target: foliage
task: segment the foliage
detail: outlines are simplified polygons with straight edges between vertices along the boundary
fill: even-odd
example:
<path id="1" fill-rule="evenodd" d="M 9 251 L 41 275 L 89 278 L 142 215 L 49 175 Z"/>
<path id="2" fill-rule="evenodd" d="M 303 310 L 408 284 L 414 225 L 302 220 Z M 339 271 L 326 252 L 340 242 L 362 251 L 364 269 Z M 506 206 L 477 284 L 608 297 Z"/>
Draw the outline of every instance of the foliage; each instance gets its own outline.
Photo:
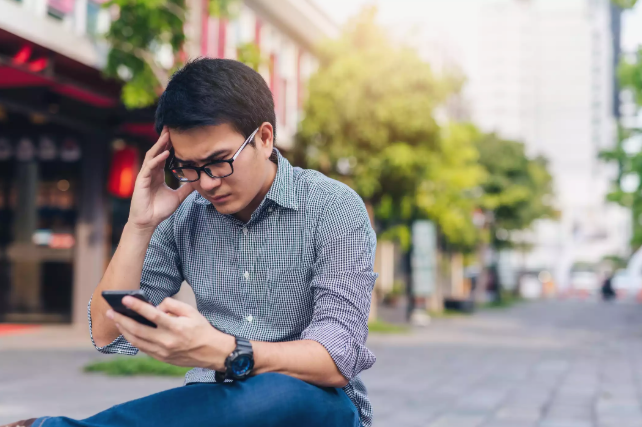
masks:
<path id="1" fill-rule="evenodd" d="M 491 245 L 496 249 L 500 249 L 515 246 L 511 239 L 511 231 L 522 230 L 528 228 L 538 219 L 555 217 L 555 211 L 551 205 L 553 197 L 552 178 L 548 171 L 545 159 L 538 157 L 531 159 L 526 155 L 523 143 L 500 139 L 492 133 L 480 139 L 477 144 L 479 152 L 479 161 L 486 172 L 486 178 L 482 184 L 483 194 L 480 199 L 480 205 L 483 210 L 491 213 Z"/>
<path id="2" fill-rule="evenodd" d="M 316 169 L 351 186 L 373 210 L 377 228 L 383 238 L 397 238 L 407 249 L 410 242 L 409 224 L 416 218 L 430 218 L 437 222 L 446 239 L 472 245 L 476 237 L 470 220 L 474 204 L 466 194 L 476 186 L 482 177 L 482 171 L 476 164 L 477 154 L 471 138 L 475 133 L 473 126 L 461 125 L 440 126 L 435 119 L 435 110 L 457 91 L 461 82 L 453 79 L 435 77 L 429 65 L 420 59 L 414 50 L 393 46 L 384 32 L 374 23 L 376 11 L 370 7 L 350 22 L 339 39 L 326 42 L 319 49 L 319 69 L 309 80 L 308 98 L 296 144 L 290 156 L 295 164 Z"/>
<path id="3" fill-rule="evenodd" d="M 491 309 L 504 309 L 509 308 L 519 303 L 525 302 L 525 300 L 519 296 L 512 292 L 502 291 L 501 298 L 491 301 L 485 304 L 482 308 Z"/>
<path id="4" fill-rule="evenodd" d="M 636 5 L 637 1 L 638 0 L 612 0 L 613 3 L 618 6 L 624 9 L 627 9 L 632 8 Z"/>
<path id="5" fill-rule="evenodd" d="M 624 258 L 618 255 L 608 255 L 603 257 L 602 261 L 608 264 L 612 270 L 613 271 L 626 268 L 627 266 L 627 259 Z"/>
<path id="6" fill-rule="evenodd" d="M 386 322 L 379 320 L 371 321 L 368 325 L 370 333 L 393 334 L 406 333 L 410 332 L 410 328 L 406 325 L 394 324 Z"/>
<path id="7" fill-rule="evenodd" d="M 185 29 L 188 12 L 186 0 L 111 0 L 103 5 L 118 16 L 113 20 L 105 37 L 110 46 L 105 73 L 108 76 L 125 80 L 122 95 L 123 103 L 129 108 L 140 108 L 151 105 L 155 102 L 166 86 L 172 73 L 181 65 L 179 55 L 186 41 Z M 209 15 L 222 18 L 229 18 L 234 16 L 239 0 L 209 0 Z M 258 48 L 252 42 L 239 46 L 239 60 L 257 69 L 259 62 Z"/>
<path id="8" fill-rule="evenodd" d="M 624 88 L 626 88 L 632 91 L 635 97 L 636 103 L 642 107 L 642 47 L 639 47 L 636 55 L 623 57 L 618 68 L 618 77 L 620 85 Z"/>
<path id="9" fill-rule="evenodd" d="M 637 177 L 638 180 L 642 178 L 642 153 L 639 149 L 631 152 L 626 152 L 623 147 L 627 140 L 639 132 L 628 130 L 622 130 L 620 134 L 621 136 L 613 150 L 603 151 L 600 156 L 607 161 L 617 162 L 619 169 L 618 177 L 613 181 L 613 188 L 607 196 L 607 200 L 613 202 L 630 209 L 633 219 L 632 223 L 633 235 L 631 239 L 631 243 L 634 247 L 638 247 L 642 245 L 642 187 L 639 183 L 635 188 L 630 189 L 622 187 L 622 181 L 624 177 Z"/>
<path id="10" fill-rule="evenodd" d="M 252 68 L 256 71 L 260 71 L 259 70 L 260 65 L 264 62 L 261 56 L 260 50 L 256 43 L 252 42 L 241 43 L 237 48 L 237 60 L 244 63 Z"/>
<path id="11" fill-rule="evenodd" d="M 84 367 L 84 372 L 101 372 L 111 376 L 126 376 L 143 375 L 166 376 L 175 376 L 180 377 L 185 375 L 191 368 L 180 367 L 162 362 L 147 356 L 141 356 L 137 357 L 118 357 L 106 362 L 95 362 Z"/>
<path id="12" fill-rule="evenodd" d="M 607 195 L 607 199 L 631 210 L 632 216 L 632 234 L 631 245 L 636 248 L 642 245 L 642 187 L 640 183 L 642 179 L 642 147 L 631 146 L 631 143 L 635 144 L 636 140 L 640 141 L 642 129 L 626 128 L 620 125 L 618 129 L 618 138 L 614 148 L 601 152 L 600 156 L 603 160 L 617 164 L 618 174 L 614 180 L 611 192 Z M 642 107 L 642 47 L 638 47 L 636 54 L 623 56 L 618 69 L 618 78 L 620 86 L 624 89 L 631 91 L 638 107 Z M 615 4 L 623 8 L 633 8 L 638 0 L 612 0 Z M 637 188 L 622 188 L 624 177 L 638 181 Z"/>

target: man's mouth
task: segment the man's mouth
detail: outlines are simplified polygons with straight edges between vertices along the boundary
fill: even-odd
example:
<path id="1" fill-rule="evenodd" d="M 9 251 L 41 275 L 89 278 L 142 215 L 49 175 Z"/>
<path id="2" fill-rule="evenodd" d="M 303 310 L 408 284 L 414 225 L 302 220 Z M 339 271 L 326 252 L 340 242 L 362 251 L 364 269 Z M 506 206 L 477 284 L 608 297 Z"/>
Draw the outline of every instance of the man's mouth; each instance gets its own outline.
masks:
<path id="1" fill-rule="evenodd" d="M 229 193 L 228 195 L 224 195 L 216 196 L 210 199 L 214 202 L 221 202 L 225 200 L 230 197 Z"/>

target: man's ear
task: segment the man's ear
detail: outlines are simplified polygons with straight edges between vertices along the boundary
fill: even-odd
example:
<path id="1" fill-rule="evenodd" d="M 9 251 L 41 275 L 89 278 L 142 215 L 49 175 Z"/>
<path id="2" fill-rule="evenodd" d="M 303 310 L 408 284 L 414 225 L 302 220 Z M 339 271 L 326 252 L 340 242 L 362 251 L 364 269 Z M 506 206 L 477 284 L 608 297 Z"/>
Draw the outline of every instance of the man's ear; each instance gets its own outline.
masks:
<path id="1" fill-rule="evenodd" d="M 261 150 L 266 154 L 266 159 L 271 156 L 274 145 L 274 141 L 273 126 L 268 122 L 264 122 L 260 127 L 257 133 Z"/>

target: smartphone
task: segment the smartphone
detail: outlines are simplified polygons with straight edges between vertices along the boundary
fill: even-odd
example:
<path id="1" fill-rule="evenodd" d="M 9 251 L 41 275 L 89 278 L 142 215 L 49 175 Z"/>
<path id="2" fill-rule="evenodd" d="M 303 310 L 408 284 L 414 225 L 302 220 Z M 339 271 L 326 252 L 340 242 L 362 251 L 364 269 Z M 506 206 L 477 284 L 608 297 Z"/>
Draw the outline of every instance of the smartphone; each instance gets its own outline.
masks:
<path id="1" fill-rule="evenodd" d="M 131 296 L 149 304 L 149 301 L 142 290 L 129 290 L 123 291 L 120 290 L 116 291 L 103 291 L 102 296 L 112 308 L 116 312 L 124 315 L 142 324 L 155 328 L 158 326 L 136 312 L 123 305 L 122 298 L 126 296 Z"/>

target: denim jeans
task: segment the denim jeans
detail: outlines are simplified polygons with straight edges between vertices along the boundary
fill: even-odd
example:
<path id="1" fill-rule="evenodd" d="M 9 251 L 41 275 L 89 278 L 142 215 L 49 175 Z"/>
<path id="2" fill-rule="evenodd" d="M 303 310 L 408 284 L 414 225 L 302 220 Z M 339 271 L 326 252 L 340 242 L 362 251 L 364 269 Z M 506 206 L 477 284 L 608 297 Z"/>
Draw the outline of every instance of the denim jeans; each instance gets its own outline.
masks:
<path id="1" fill-rule="evenodd" d="M 240 381 L 229 383 L 197 383 L 168 390 L 118 405 L 83 420 L 75 420 L 65 417 L 39 417 L 32 427 L 191 427 L 244 427 L 248 426 L 275 427 L 291 426 L 322 427 L 361 427 L 357 409 L 342 389 L 318 387 L 286 375 L 274 373 L 265 373 Z"/>

